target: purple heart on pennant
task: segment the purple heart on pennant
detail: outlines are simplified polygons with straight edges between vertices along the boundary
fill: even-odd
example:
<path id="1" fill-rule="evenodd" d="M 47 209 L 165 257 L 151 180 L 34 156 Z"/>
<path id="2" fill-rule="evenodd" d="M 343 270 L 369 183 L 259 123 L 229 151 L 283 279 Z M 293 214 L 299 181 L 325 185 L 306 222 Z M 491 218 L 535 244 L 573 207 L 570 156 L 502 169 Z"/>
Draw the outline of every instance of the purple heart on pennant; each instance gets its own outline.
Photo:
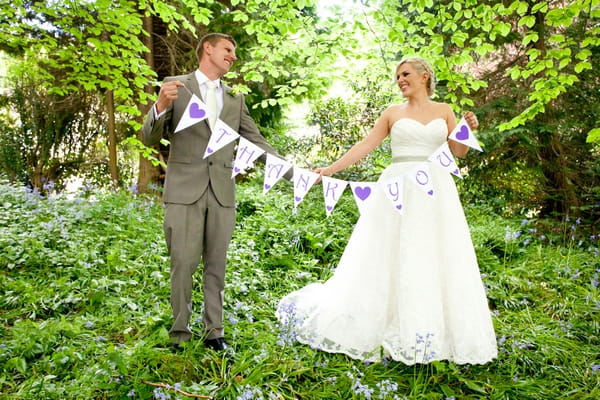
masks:
<path id="1" fill-rule="evenodd" d="M 458 175 L 459 175 L 459 170 L 457 169 L 456 168 L 453 172 L 453 174 Z"/>
<path id="2" fill-rule="evenodd" d="M 466 125 L 462 125 L 459 132 L 456 134 L 456 138 L 462 141 L 465 140 L 467 140 L 469 137 L 469 130 Z"/>
<path id="3" fill-rule="evenodd" d="M 204 110 L 200 108 L 198 103 L 192 103 L 189 110 L 189 114 L 191 118 L 203 118 L 206 114 L 205 110 Z"/>
<path id="4" fill-rule="evenodd" d="M 236 167 L 235 166 L 234 171 L 235 173 L 239 173 L 241 171 L 240 168 Z"/>
<path id="5" fill-rule="evenodd" d="M 272 186 L 268 184 L 264 184 L 264 188 L 267 190 L 269 190 L 271 187 Z"/>
<path id="6" fill-rule="evenodd" d="M 209 154 L 213 152 L 213 149 L 209 148 L 207 148 L 206 152 Z"/>
<path id="7" fill-rule="evenodd" d="M 371 188 L 367 186 L 368 187 L 356 187 L 355 189 L 355 193 L 358 198 L 363 201 L 369 197 L 371 193 Z"/>
<path id="8" fill-rule="evenodd" d="M 327 211 L 331 211 L 333 208 L 334 207 L 327 205 L 329 206 L 326 206 Z"/>
<path id="9" fill-rule="evenodd" d="M 296 195 L 295 200 L 297 202 L 299 202 L 303 199 L 301 197 L 297 196 Z"/>
<path id="10" fill-rule="evenodd" d="M 427 193 L 428 195 L 433 196 L 433 192 L 434 194 L 433 190 L 429 190 Z"/>
<path id="11" fill-rule="evenodd" d="M 396 208 L 399 210 L 401 210 L 403 208 L 402 204 L 398 204 L 397 206 L 396 204 Z"/>

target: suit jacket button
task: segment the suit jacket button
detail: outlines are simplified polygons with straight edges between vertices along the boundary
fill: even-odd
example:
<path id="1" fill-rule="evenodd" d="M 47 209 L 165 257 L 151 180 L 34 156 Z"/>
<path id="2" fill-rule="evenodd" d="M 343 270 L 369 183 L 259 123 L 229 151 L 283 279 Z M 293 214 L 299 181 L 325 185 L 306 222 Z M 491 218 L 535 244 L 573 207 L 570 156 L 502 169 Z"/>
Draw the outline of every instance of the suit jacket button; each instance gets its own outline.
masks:
<path id="1" fill-rule="evenodd" d="M 209 161 L 209 165 L 213 165 L 213 162 L 211 161 Z"/>

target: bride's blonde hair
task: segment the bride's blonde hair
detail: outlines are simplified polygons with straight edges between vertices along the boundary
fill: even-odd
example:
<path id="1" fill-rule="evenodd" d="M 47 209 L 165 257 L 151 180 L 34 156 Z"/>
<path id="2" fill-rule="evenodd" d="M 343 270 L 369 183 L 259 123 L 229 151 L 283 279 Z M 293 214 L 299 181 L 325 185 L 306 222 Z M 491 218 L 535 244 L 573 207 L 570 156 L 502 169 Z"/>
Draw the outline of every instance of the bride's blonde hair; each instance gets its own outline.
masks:
<path id="1" fill-rule="evenodd" d="M 406 63 L 409 63 L 421 74 L 427 73 L 429 77 L 426 83 L 426 87 L 429 97 L 433 96 L 435 89 L 436 84 L 435 75 L 431 66 L 426 60 L 420 57 L 408 57 L 401 60 L 397 66 L 396 72 L 400 66 Z"/>

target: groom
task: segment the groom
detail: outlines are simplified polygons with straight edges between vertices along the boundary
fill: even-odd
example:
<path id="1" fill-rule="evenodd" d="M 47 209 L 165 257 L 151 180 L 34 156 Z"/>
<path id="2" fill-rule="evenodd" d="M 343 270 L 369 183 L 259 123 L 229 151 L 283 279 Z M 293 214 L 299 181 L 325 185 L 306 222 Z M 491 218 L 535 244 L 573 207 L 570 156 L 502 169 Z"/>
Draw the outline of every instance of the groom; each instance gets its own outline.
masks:
<path id="1" fill-rule="evenodd" d="M 164 137 L 168 138 L 170 149 L 163 198 L 165 205 L 163 228 L 170 256 L 171 304 L 174 321 L 169 333 L 174 347 L 179 350 L 181 343 L 191 340 L 192 334 L 189 324 L 192 307 L 192 290 L 193 274 L 202 259 L 202 284 L 204 296 L 203 334 L 205 345 L 216 350 L 225 350 L 228 346 L 224 338 L 223 317 L 224 286 L 227 250 L 235 227 L 235 189 L 232 171 L 235 144 L 231 143 L 204 159 L 203 158 L 211 133 L 212 122 L 208 119 L 177 132 L 173 132 L 186 109 L 192 93 L 203 99 L 209 109 L 213 103 L 219 118 L 240 135 L 269 153 L 277 154 L 259 132 L 256 125 L 250 116 L 243 95 L 231 93 L 231 88 L 219 80 L 229 70 L 236 58 L 236 42 L 231 36 L 219 33 L 209 33 L 201 39 L 196 51 L 200 67 L 191 74 L 165 78 L 156 102 L 146 117 L 142 131 L 142 140 L 146 146 L 156 145 Z M 207 99 L 209 86 L 215 84 L 213 100 Z"/>

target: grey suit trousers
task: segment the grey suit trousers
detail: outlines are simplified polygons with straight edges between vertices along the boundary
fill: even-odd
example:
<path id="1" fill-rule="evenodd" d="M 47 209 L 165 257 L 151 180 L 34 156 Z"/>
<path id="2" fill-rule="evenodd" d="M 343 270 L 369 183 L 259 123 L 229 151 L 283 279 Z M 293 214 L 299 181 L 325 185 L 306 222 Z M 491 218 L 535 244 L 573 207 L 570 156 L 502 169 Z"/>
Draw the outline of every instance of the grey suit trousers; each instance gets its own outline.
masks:
<path id="1" fill-rule="evenodd" d="M 224 288 L 227 250 L 235 225 L 235 207 L 224 207 L 217 200 L 210 184 L 197 202 L 189 204 L 166 203 L 163 226 L 168 249 L 170 254 L 171 294 L 170 299 L 174 321 L 169 333 L 173 343 L 191 340 L 192 332 L 189 323 L 192 307 L 193 275 L 202 259 L 202 283 L 204 298 L 203 326 L 205 338 L 210 339 L 223 337 L 224 332 L 222 323 L 223 317 Z"/>

